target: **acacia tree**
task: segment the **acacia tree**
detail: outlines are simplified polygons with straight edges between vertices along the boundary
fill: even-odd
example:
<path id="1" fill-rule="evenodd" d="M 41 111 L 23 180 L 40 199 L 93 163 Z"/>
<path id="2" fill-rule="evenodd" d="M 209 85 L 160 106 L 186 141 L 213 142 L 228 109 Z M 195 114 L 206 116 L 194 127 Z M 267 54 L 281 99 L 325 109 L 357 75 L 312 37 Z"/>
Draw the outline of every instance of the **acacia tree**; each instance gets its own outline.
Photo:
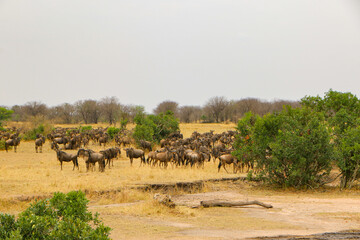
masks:
<path id="1" fill-rule="evenodd" d="M 115 97 L 106 97 L 100 100 L 100 107 L 104 118 L 105 118 L 106 121 L 110 123 L 110 125 L 114 124 L 118 119 L 121 110 L 121 106 L 117 98 Z"/>
<path id="2" fill-rule="evenodd" d="M 74 121 L 75 113 L 76 115 L 76 110 L 74 106 L 68 103 L 65 103 L 55 107 L 54 109 L 56 113 L 56 116 L 60 118 L 62 121 L 62 123 L 69 124 L 73 122 Z"/>
<path id="3" fill-rule="evenodd" d="M 162 102 L 161 102 L 153 111 L 155 115 L 162 113 L 167 113 L 165 112 L 169 111 L 173 112 L 175 116 L 178 114 L 178 105 L 180 105 L 176 102 L 167 100 Z"/>
<path id="4" fill-rule="evenodd" d="M 220 121 L 221 120 L 225 120 L 221 118 L 223 113 L 226 108 L 228 104 L 228 102 L 225 97 L 220 97 L 216 96 L 209 99 L 205 105 L 205 110 L 211 118 L 213 118 L 218 124 Z"/>
<path id="5" fill-rule="evenodd" d="M 26 115 L 31 117 L 35 117 L 40 116 L 40 115 L 45 116 L 47 111 L 47 106 L 44 104 L 40 102 L 36 101 L 31 101 L 33 102 L 29 102 L 24 105 L 24 110 Z"/>
<path id="6" fill-rule="evenodd" d="M 85 101 L 80 100 L 75 103 L 76 109 L 79 114 L 82 118 L 84 120 L 85 124 L 92 123 L 93 123 L 97 124 L 100 116 L 100 109 L 99 104 L 97 101 L 93 100 L 83 100 Z"/>
<path id="7" fill-rule="evenodd" d="M 190 122 L 194 122 L 200 119 L 202 111 L 201 107 L 197 106 L 183 106 L 179 108 L 179 117 L 181 122 L 190 123 Z"/>

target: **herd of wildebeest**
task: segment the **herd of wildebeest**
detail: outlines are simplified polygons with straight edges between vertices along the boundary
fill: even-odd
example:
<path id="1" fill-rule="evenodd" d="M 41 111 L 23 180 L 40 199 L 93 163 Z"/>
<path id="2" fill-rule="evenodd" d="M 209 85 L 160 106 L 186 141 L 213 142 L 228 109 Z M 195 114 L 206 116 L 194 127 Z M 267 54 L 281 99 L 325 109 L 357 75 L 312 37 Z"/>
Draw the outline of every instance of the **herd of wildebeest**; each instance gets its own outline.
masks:
<path id="1" fill-rule="evenodd" d="M 113 160 L 118 158 L 121 153 L 121 149 L 125 151 L 131 165 L 133 164 L 133 159 L 140 159 L 140 165 L 149 165 L 153 167 L 158 166 L 166 169 L 169 163 L 174 167 L 204 167 L 204 162 L 219 160 L 218 171 L 220 171 L 221 166 L 228 172 L 225 166 L 233 164 L 233 172 L 248 170 L 251 166 L 239 160 L 231 154 L 234 149 L 233 145 L 237 131 L 229 131 L 217 134 L 212 131 L 204 133 L 193 132 L 189 138 L 184 138 L 180 132 L 175 132 L 169 135 L 168 138 L 161 140 L 159 145 L 154 146 L 154 144 L 148 141 L 142 140 L 136 142 L 132 137 L 131 131 L 125 129 L 121 131 L 111 139 L 107 132 L 107 128 L 98 128 L 83 132 L 76 128 L 62 128 L 58 127 L 45 137 L 41 134 L 36 134 L 35 147 L 35 153 L 42 153 L 42 147 L 46 141 L 50 142 L 51 149 L 55 151 L 61 166 L 61 171 L 63 162 L 73 162 L 73 169 L 78 168 L 79 170 L 78 158 L 84 158 L 87 170 L 94 170 L 97 162 L 99 171 L 104 172 L 107 165 L 109 169 L 114 166 Z M 5 140 L 5 149 L 7 152 L 11 145 L 15 152 L 20 142 L 20 129 L 12 128 L 0 132 L 0 139 Z M 90 141 L 103 147 L 103 150 L 96 152 L 88 147 L 90 146 Z M 65 150 L 77 150 L 77 154 L 67 152 Z M 107 148 L 105 147 L 111 143 L 114 147 Z M 153 149 L 157 146 L 157 150 Z"/>

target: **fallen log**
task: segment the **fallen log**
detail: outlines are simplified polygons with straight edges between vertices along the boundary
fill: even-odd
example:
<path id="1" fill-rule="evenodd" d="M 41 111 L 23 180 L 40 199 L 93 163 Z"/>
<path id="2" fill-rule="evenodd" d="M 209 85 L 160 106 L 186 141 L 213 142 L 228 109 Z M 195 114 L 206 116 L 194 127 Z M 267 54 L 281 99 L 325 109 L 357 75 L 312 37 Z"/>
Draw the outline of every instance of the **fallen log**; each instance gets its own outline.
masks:
<path id="1" fill-rule="evenodd" d="M 267 204 L 266 204 L 256 200 L 252 201 L 232 201 L 230 202 L 226 201 L 212 200 L 209 200 L 205 201 L 201 201 L 199 205 L 205 208 L 212 207 L 234 207 L 252 205 L 258 205 L 267 208 L 271 208 L 274 206 Z"/>

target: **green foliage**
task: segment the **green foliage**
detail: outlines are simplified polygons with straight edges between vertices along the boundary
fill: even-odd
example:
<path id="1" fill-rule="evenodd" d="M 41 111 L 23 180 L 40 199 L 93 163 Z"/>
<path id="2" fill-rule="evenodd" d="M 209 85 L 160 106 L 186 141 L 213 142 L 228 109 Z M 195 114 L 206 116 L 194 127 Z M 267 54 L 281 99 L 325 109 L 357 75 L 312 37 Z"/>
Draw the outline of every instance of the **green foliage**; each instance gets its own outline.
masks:
<path id="1" fill-rule="evenodd" d="M 13 215 L 5 214 L 0 214 L 0 239 L 5 239 L 10 238 L 11 233 L 16 227 L 15 223 L 15 218 Z"/>
<path id="2" fill-rule="evenodd" d="M 113 127 L 109 127 L 107 130 L 107 132 L 109 135 L 112 140 L 121 130 L 120 128 Z"/>
<path id="3" fill-rule="evenodd" d="M 5 150 L 5 140 L 0 140 L 0 150 Z"/>
<path id="4" fill-rule="evenodd" d="M 329 125 L 329 129 L 332 129 L 333 136 L 333 140 L 335 144 L 336 156 L 337 164 L 341 173 L 341 181 L 340 188 L 351 188 L 353 182 L 359 178 L 359 168 L 358 164 L 359 152 L 359 136 L 360 116 L 360 100 L 354 95 L 350 93 L 343 93 L 334 91 L 330 89 L 325 95 L 323 99 L 319 97 L 306 97 L 302 99 L 302 105 L 311 107 L 315 111 L 324 113 Z"/>
<path id="5" fill-rule="evenodd" d="M 80 132 L 82 133 L 86 132 L 84 133 L 89 132 L 92 130 L 92 126 L 80 126 Z"/>
<path id="6" fill-rule="evenodd" d="M 122 129 L 126 129 L 126 127 L 129 121 L 130 120 L 126 118 L 122 118 L 120 121 L 120 128 Z"/>
<path id="7" fill-rule="evenodd" d="M 157 115 L 150 115 L 146 116 L 142 115 L 137 115 L 134 119 L 135 123 L 137 124 L 135 128 L 133 136 L 136 141 L 143 140 L 154 142 L 158 142 L 162 139 L 166 138 L 170 134 L 179 130 L 179 120 L 175 118 L 172 112 L 169 111 L 165 113 L 161 113 Z"/>
<path id="8" fill-rule="evenodd" d="M 343 135 L 338 141 L 338 146 L 339 154 L 337 163 L 339 168 L 341 172 L 341 188 L 351 188 L 353 183 L 360 178 L 360 127 L 354 128 L 349 128 L 345 130 Z"/>
<path id="9" fill-rule="evenodd" d="M 147 117 L 143 115 L 136 115 L 136 117 L 134 119 L 136 126 L 134 130 L 133 137 L 138 143 L 141 140 L 145 140 L 153 142 L 154 140 L 153 135 L 154 137 L 154 130 L 156 127 L 155 123 Z"/>
<path id="10" fill-rule="evenodd" d="M 310 107 L 312 109 L 318 112 L 324 112 L 327 119 L 332 117 L 341 110 L 345 110 L 348 112 L 359 116 L 360 110 L 360 101 L 356 96 L 351 93 L 345 93 L 334 91 L 331 88 L 327 93 L 326 91 L 324 98 L 318 96 L 314 97 L 308 96 L 304 97 L 301 101 L 302 106 Z"/>
<path id="11" fill-rule="evenodd" d="M 0 107 L 0 126 L 2 125 L 2 121 L 9 119 L 10 119 L 12 114 L 13 114 L 13 111 L 11 110 L 9 110 L 3 107 Z"/>
<path id="12" fill-rule="evenodd" d="M 0 214 L 0 239 L 67 239 L 109 239 L 110 228 L 103 225 L 99 219 L 97 214 L 93 215 L 87 209 L 88 200 L 86 198 L 84 193 L 80 191 L 72 191 L 67 194 L 59 193 L 55 193 L 52 199 L 41 200 L 36 202 L 23 212 L 19 214 L 18 219 L 15 221 L 15 217 L 7 214 Z"/>
<path id="13" fill-rule="evenodd" d="M 43 134 L 44 136 L 45 130 L 45 126 L 42 124 L 40 124 L 40 125 L 26 132 L 25 133 L 23 137 L 24 140 L 34 140 L 36 139 L 36 135 L 39 134 Z"/>
<path id="14" fill-rule="evenodd" d="M 331 169 L 331 160 L 333 156 L 333 148 L 330 142 L 330 134 L 324 124 L 324 119 L 322 114 L 314 112 L 307 108 L 294 109 L 288 107 L 281 112 L 273 114 L 266 115 L 262 118 L 248 114 L 240 121 L 237 128 L 240 133 L 234 145 L 235 149 L 234 155 L 239 159 L 244 159 L 253 163 L 258 169 L 260 178 L 271 184 L 287 187 L 294 187 L 298 188 L 307 187 L 316 187 L 324 183 L 324 177 L 328 175 Z"/>

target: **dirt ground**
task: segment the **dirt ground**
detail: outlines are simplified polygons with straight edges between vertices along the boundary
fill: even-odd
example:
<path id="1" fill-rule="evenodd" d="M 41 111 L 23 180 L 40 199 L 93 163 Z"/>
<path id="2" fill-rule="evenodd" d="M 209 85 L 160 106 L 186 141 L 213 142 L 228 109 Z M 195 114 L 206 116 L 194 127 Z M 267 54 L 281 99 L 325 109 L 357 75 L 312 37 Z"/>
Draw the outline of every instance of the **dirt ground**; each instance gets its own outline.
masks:
<path id="1" fill-rule="evenodd" d="M 142 208 L 158 208 L 158 206 L 149 205 L 143 201 L 132 203 L 98 206 L 92 206 L 91 209 L 100 213 L 106 223 L 113 228 L 111 238 L 118 239 L 244 239 L 264 237 L 273 237 L 281 235 L 307 235 L 348 230 L 360 229 L 360 197 L 356 194 L 352 196 L 330 196 L 294 194 L 262 194 L 257 192 L 253 195 L 248 193 L 242 193 L 236 190 L 228 190 L 193 194 L 187 194 L 171 196 L 176 206 L 175 210 L 163 210 L 145 213 Z M 191 208 L 192 206 L 199 205 L 201 200 L 223 200 L 228 201 L 235 200 L 239 201 L 256 200 L 272 205 L 274 208 L 268 209 L 254 205 L 244 207 L 226 208 Z M 130 208 L 138 210 L 124 210 Z"/>

